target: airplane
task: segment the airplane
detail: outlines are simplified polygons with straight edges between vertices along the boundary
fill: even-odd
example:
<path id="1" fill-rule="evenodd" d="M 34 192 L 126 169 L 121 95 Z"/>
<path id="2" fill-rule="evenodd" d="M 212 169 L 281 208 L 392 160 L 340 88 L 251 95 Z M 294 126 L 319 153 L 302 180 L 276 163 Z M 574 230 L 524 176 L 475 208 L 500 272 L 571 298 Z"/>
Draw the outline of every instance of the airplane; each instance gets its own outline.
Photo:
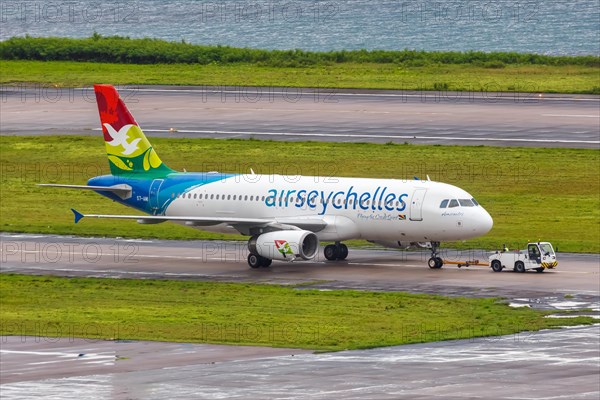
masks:
<path id="1" fill-rule="evenodd" d="M 486 234 L 493 226 L 492 217 L 471 195 L 461 188 L 445 183 L 415 179 L 410 180 L 304 176 L 260 175 L 251 170 L 247 175 L 216 172 L 177 172 L 163 163 L 113 86 L 98 83 L 94 88 L 111 174 L 93 177 L 84 185 L 56 184 L 39 184 L 45 186 L 89 190 L 144 213 L 144 215 L 111 215 L 83 214 L 72 208 L 76 224 L 83 218 L 133 219 L 142 224 L 156 224 L 168 221 L 211 232 L 237 233 L 248 236 L 248 263 L 251 268 L 269 267 L 273 260 L 288 261 L 312 260 L 317 256 L 321 241 L 334 242 L 324 247 L 324 257 L 330 261 L 347 259 L 349 249 L 342 241 L 360 238 L 394 248 L 425 247 L 432 251 L 427 265 L 431 268 L 441 268 L 445 262 L 439 255 L 440 242 L 465 240 Z"/>

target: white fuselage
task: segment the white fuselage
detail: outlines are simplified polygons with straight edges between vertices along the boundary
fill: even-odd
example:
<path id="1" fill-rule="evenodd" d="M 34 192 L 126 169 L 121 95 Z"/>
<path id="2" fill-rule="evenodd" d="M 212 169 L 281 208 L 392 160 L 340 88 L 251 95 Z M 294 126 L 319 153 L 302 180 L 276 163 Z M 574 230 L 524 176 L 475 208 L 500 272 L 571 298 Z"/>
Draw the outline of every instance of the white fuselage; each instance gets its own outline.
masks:
<path id="1" fill-rule="evenodd" d="M 353 239 L 406 241 L 411 242 L 450 241 L 467 239 L 485 234 L 491 229 L 493 222 L 486 210 L 475 202 L 466 191 L 451 185 L 432 181 L 298 176 L 266 175 L 234 175 L 212 182 L 190 186 L 179 193 L 172 193 L 164 215 L 173 216 L 224 217 L 277 219 L 294 218 L 321 219 L 327 223 L 326 228 L 315 232 L 320 240 L 337 241 Z M 238 233 L 227 224 L 210 226 L 198 226 L 204 230 L 231 233 Z M 444 208 L 439 207 L 444 200 L 449 200 Z M 459 205 L 450 207 L 450 203 Z"/>

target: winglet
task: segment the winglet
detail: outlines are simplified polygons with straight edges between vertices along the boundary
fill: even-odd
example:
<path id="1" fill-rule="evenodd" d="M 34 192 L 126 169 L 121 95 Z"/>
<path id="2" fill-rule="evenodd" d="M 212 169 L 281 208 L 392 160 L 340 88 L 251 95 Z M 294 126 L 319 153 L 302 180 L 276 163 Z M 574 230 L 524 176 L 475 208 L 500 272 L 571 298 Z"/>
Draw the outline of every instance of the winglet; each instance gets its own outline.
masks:
<path id="1" fill-rule="evenodd" d="M 84 215 L 80 213 L 76 210 L 72 208 L 71 211 L 73 212 L 74 216 L 74 222 L 75 224 L 79 222 L 84 216 Z"/>

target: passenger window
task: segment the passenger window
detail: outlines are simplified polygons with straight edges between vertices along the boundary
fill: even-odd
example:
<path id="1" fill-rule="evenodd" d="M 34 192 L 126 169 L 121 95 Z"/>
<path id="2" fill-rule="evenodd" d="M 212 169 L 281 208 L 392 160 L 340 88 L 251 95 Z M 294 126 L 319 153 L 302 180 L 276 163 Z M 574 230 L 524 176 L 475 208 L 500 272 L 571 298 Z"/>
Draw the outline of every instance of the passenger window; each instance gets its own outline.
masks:
<path id="1" fill-rule="evenodd" d="M 447 199 L 446 199 L 442 201 L 440 205 L 440 208 L 446 208 L 448 204 L 449 200 Z"/>
<path id="2" fill-rule="evenodd" d="M 197 198 L 197 194 L 195 193 L 193 196 L 194 200 L 195 199 Z"/>
<path id="3" fill-rule="evenodd" d="M 200 193 L 198 196 L 199 199 L 202 199 L 203 197 L 202 193 L 201 195 Z"/>
<path id="4" fill-rule="evenodd" d="M 250 201 L 253 201 L 253 196 L 250 196 Z"/>
<path id="5" fill-rule="evenodd" d="M 459 204 L 457 200 L 455 199 L 453 199 L 450 201 L 449 208 L 454 208 L 459 206 Z"/>

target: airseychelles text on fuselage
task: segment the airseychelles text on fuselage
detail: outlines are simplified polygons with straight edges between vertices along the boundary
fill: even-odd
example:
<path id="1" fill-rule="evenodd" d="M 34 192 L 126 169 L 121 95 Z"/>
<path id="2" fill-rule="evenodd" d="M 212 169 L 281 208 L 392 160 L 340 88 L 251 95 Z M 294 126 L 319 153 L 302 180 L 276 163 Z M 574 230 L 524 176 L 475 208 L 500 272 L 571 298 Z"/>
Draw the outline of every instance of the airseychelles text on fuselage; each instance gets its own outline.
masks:
<path id="1" fill-rule="evenodd" d="M 320 208 L 319 215 L 325 215 L 329 206 L 338 210 L 342 209 L 382 211 L 403 211 L 406 207 L 406 203 L 407 193 L 398 194 L 390 191 L 387 186 L 378 186 L 374 191 L 358 192 L 354 191 L 354 186 L 350 186 L 347 190 L 330 191 L 302 189 L 300 190 L 282 190 L 272 189 L 268 190 L 269 195 L 265 199 L 266 206 L 271 207 L 289 207 L 293 206 L 297 208 L 307 207 L 310 209 L 315 209 Z M 289 202 L 292 196 L 296 197 L 295 202 Z"/>

